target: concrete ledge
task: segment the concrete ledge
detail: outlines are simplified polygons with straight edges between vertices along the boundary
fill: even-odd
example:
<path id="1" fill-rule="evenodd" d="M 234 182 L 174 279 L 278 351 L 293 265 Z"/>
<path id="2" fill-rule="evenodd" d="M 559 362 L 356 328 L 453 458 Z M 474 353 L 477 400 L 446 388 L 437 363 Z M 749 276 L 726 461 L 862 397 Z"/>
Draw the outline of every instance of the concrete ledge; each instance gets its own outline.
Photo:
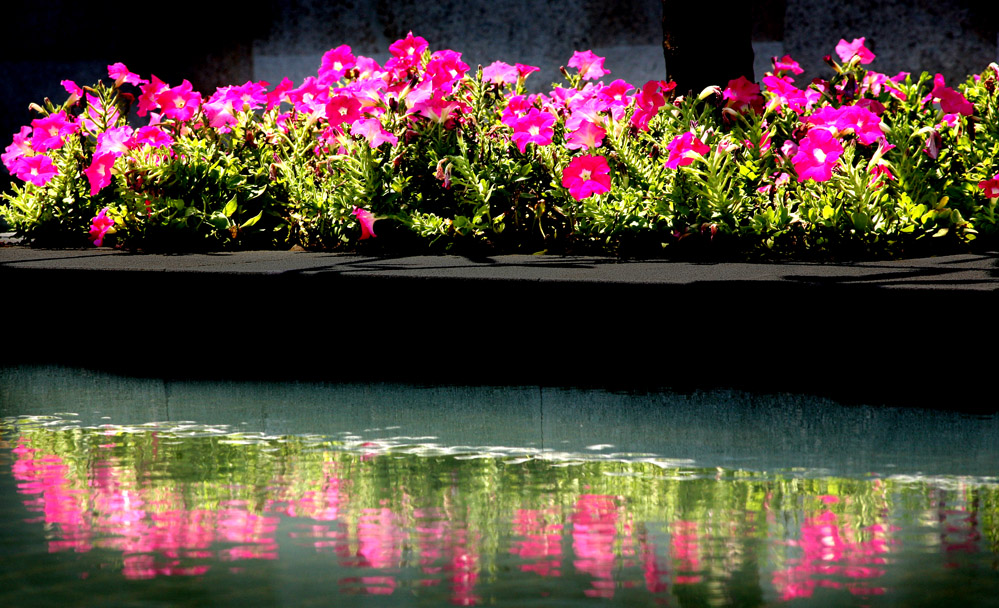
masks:
<path id="1" fill-rule="evenodd" d="M 991 351 L 998 334 L 992 315 L 999 300 L 999 255 L 962 255 L 899 261 L 846 264 L 769 264 L 650 261 L 624 262 L 608 258 L 537 256 L 373 258 L 355 255 L 274 251 L 178 255 L 139 255 L 110 250 L 48 250 L 0 247 L 0 281 L 6 297 L 2 363 L 63 363 L 152 377 L 357 381 L 384 380 L 433 384 L 560 385 L 639 389 L 737 388 L 822 394 L 849 400 L 907 403 L 975 411 L 995 409 L 995 400 L 968 401 L 992 388 L 982 353 Z"/>

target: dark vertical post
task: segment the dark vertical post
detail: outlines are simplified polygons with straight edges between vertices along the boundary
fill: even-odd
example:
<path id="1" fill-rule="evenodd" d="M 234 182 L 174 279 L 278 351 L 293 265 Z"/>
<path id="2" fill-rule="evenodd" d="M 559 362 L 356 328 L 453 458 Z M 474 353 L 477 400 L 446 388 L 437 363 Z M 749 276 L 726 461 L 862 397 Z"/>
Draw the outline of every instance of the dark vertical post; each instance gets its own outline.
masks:
<path id="1" fill-rule="evenodd" d="M 752 40 L 753 22 L 752 2 L 748 0 L 706 0 L 698 2 L 687 0 L 662 0 L 663 46 L 667 76 L 677 83 L 677 90 L 683 93 L 689 91 L 697 94 L 705 87 L 715 85 L 726 86 L 730 80 L 743 76 L 754 81 Z"/>

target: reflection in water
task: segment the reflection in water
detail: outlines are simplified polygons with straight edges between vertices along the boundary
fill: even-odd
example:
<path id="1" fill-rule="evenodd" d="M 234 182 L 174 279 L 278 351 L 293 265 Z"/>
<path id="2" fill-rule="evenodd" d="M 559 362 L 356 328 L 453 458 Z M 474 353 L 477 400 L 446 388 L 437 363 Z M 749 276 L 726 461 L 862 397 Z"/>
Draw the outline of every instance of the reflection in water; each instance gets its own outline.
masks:
<path id="1" fill-rule="evenodd" d="M 429 603 L 523 605 L 527 599 L 585 602 L 600 598 L 628 603 L 756 605 L 794 600 L 848 603 L 847 597 L 888 598 L 913 580 L 968 576 L 994 576 L 999 537 L 999 491 L 985 480 L 968 478 L 919 479 L 872 476 L 860 479 L 694 468 L 649 457 L 604 457 L 525 450 L 450 449 L 421 440 L 299 436 L 273 437 L 189 424 L 83 427 L 57 417 L 22 417 L 3 420 L 0 460 L 16 482 L 20 513 L 2 513 L 2 518 L 44 528 L 47 552 L 81 554 L 80 577 L 111 568 L 127 579 L 200 578 L 221 570 L 237 576 L 251 564 L 287 560 L 335 585 L 336 594 L 428 598 Z"/>

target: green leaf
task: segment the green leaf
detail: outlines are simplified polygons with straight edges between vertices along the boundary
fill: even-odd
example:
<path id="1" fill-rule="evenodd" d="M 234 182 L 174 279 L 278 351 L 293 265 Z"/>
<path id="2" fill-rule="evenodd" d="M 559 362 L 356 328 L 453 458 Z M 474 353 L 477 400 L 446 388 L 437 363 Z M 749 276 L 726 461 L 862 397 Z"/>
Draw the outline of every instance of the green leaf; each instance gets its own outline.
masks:
<path id="1" fill-rule="evenodd" d="M 233 197 L 226 205 L 223 211 L 223 213 L 226 217 L 231 218 L 238 208 L 237 197 L 233 195 Z"/>
<path id="2" fill-rule="evenodd" d="M 240 229 L 244 229 L 252 226 L 258 222 L 262 218 L 263 210 L 261 210 L 257 215 L 243 223 L 240 227 Z"/>

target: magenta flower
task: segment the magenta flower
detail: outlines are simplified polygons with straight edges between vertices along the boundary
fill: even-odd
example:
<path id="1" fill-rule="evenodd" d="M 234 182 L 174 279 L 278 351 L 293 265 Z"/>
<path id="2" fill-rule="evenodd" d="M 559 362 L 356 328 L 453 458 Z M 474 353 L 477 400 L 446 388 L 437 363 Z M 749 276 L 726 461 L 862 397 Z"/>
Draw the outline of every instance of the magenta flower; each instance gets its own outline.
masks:
<path id="1" fill-rule="evenodd" d="M 186 78 L 181 85 L 174 87 L 167 87 L 161 90 L 156 96 L 155 101 L 162 109 L 162 115 L 167 118 L 171 118 L 181 122 L 189 121 L 201 107 L 202 97 L 200 93 L 193 90 L 192 84 Z"/>
<path id="2" fill-rule="evenodd" d="M 112 171 L 116 157 L 113 153 L 106 153 L 94 157 L 90 166 L 84 172 L 88 179 L 91 186 L 91 196 L 95 196 L 99 191 L 111 183 L 112 177 Z"/>
<path id="3" fill-rule="evenodd" d="M 59 82 L 62 85 L 69 95 L 66 104 L 69 105 L 76 105 L 80 99 L 82 99 L 84 94 L 83 90 L 72 80 L 63 80 Z"/>
<path id="4" fill-rule="evenodd" d="M 348 45 L 342 45 L 334 49 L 329 50 L 323 55 L 318 73 L 320 82 L 327 84 L 333 84 L 340 80 L 348 70 L 352 69 L 356 64 L 356 59 Z"/>
<path id="5" fill-rule="evenodd" d="M 138 86 L 139 85 L 147 84 L 149 81 L 142 79 L 136 74 L 129 71 L 123 63 L 118 62 L 107 66 L 109 77 L 115 80 L 114 87 L 119 87 L 124 83 Z"/>
<path id="6" fill-rule="evenodd" d="M 495 61 L 487 67 L 483 68 L 482 75 L 483 80 L 487 82 L 491 82 L 498 85 L 511 84 L 515 84 L 520 76 L 519 70 L 515 67 L 500 61 Z"/>
<path id="7" fill-rule="evenodd" d="M 991 179 L 980 181 L 978 187 L 983 190 L 986 197 L 990 199 L 999 198 L 999 173 Z"/>
<path id="8" fill-rule="evenodd" d="M 133 141 L 135 146 L 148 145 L 152 147 L 167 147 L 173 145 L 174 141 L 172 136 L 154 124 L 138 128 L 133 135 Z"/>
<path id="9" fill-rule="evenodd" d="M 697 156 L 706 154 L 710 151 L 710 147 L 702 142 L 691 130 L 674 138 L 667 146 L 670 154 L 665 165 L 667 168 L 676 169 L 681 166 L 687 166 L 693 163 Z"/>
<path id="10" fill-rule="evenodd" d="M 798 174 L 798 181 L 803 182 L 809 179 L 819 182 L 830 180 L 833 168 L 843 152 L 842 146 L 832 133 L 825 129 L 812 128 L 799 144 L 797 152 L 792 159 L 795 169 Z"/>
<path id="11" fill-rule="evenodd" d="M 939 101 L 941 109 L 946 113 L 956 113 L 968 116 L 974 115 L 974 106 L 960 93 L 954 89 L 945 86 L 944 77 L 939 73 L 935 75 L 934 84 L 934 88 L 929 96 Z"/>
<path id="12" fill-rule="evenodd" d="M 371 148 L 377 148 L 383 143 L 388 142 L 393 146 L 398 145 L 398 138 L 393 134 L 385 130 L 377 118 L 359 119 L 352 124 L 351 130 L 351 134 L 357 136 L 361 136 L 367 139 Z"/>
<path id="13" fill-rule="evenodd" d="M 109 207 L 105 207 L 92 219 L 92 223 L 89 232 L 89 239 L 93 242 L 95 246 L 100 247 L 103 245 L 103 239 L 115 223 L 113 219 L 106 216 Z"/>
<path id="14" fill-rule="evenodd" d="M 751 82 L 742 75 L 738 78 L 730 81 L 723 92 L 723 97 L 726 101 L 726 106 L 740 112 L 744 111 L 751 108 L 755 111 L 761 109 L 764 101 L 758 84 Z"/>
<path id="15" fill-rule="evenodd" d="M 347 94 L 335 94 L 329 101 L 326 106 L 326 116 L 330 126 L 339 129 L 344 123 L 351 124 L 357 120 L 363 118 L 361 111 L 361 104 L 354 96 Z"/>
<path id="16" fill-rule="evenodd" d="M 576 51 L 568 63 L 568 67 L 576 67 L 582 80 L 588 80 L 597 79 L 611 72 L 603 68 L 605 58 L 597 56 L 589 50 L 582 52 Z"/>
<path id="17" fill-rule="evenodd" d="M 807 117 L 806 122 L 827 130 L 836 135 L 855 133 L 859 142 L 866 145 L 885 140 L 885 135 L 881 127 L 881 121 L 877 114 L 866 108 L 859 106 L 843 106 L 839 108 L 826 106 Z"/>
<path id="18" fill-rule="evenodd" d="M 575 200 L 580 201 L 594 194 L 601 194 L 609 191 L 611 186 L 610 170 L 606 158 L 602 156 L 579 156 L 574 158 L 564 170 L 562 183 L 563 187 L 567 188 Z"/>
<path id="19" fill-rule="evenodd" d="M 42 155 L 36 155 L 34 156 L 22 156 L 15 161 L 15 170 L 16 176 L 26 182 L 29 182 L 37 186 L 43 186 L 51 180 L 55 175 L 59 173 L 52 160 L 48 156 Z"/>
<path id="20" fill-rule="evenodd" d="M 865 37 L 859 37 L 848 43 L 845 39 L 841 39 L 835 49 L 842 62 L 847 63 L 851 61 L 854 57 L 858 57 L 861 64 L 869 64 L 874 60 L 875 56 L 870 50 L 865 47 Z"/>
<path id="21" fill-rule="evenodd" d="M 355 206 L 352 213 L 358 220 L 361 226 L 362 234 L 359 240 L 364 240 L 368 238 L 372 238 L 377 236 L 372 229 L 376 218 L 368 211 Z"/>
<path id="22" fill-rule="evenodd" d="M 463 77 L 469 69 L 468 65 L 460 60 L 461 54 L 451 50 L 444 50 L 433 53 L 425 69 L 426 73 L 431 77 L 432 87 L 435 93 L 451 94 L 454 83 Z"/>
<path id="23" fill-rule="evenodd" d="M 802 114 L 808 102 L 805 92 L 793 85 L 793 81 L 787 76 L 780 78 L 773 76 L 765 76 L 762 81 L 768 94 L 774 97 L 767 103 L 767 110 L 772 110 L 776 108 L 788 107 L 797 114 Z"/>
<path id="24" fill-rule="evenodd" d="M 133 137 L 133 129 L 126 125 L 112 128 L 98 135 L 96 148 L 94 154 L 96 156 L 110 153 L 116 157 L 120 156 L 133 146 L 134 142 Z"/>
<path id="25" fill-rule="evenodd" d="M 527 115 L 517 119 L 514 124 L 514 132 L 511 138 L 518 147 L 521 153 L 525 152 L 528 143 L 534 143 L 541 146 L 550 145 L 554 134 L 553 125 L 556 119 L 551 113 L 532 108 Z"/>
<path id="26" fill-rule="evenodd" d="M 32 131 L 31 127 L 26 126 L 22 126 L 19 133 L 14 135 L 12 143 L 7 147 L 2 155 L 2 162 L 11 174 L 16 174 L 15 164 L 18 159 L 22 157 L 34 154 L 30 139 Z"/>
<path id="27" fill-rule="evenodd" d="M 577 129 L 571 132 L 567 138 L 565 146 L 569 150 L 586 149 L 592 149 L 601 146 L 603 140 L 606 135 L 605 129 L 589 121 L 582 121 Z"/>
<path id="28" fill-rule="evenodd" d="M 34 150 L 40 152 L 50 149 L 56 149 L 62 147 L 66 136 L 76 133 L 79 129 L 79 125 L 69 120 L 63 110 L 43 118 L 32 120 L 32 146 Z"/>
<path id="29" fill-rule="evenodd" d="M 160 104 L 156 99 L 160 92 L 167 88 L 166 84 L 160 80 L 153 74 L 150 82 L 140 87 L 141 93 L 138 99 L 137 115 L 141 117 L 145 116 L 148 111 L 160 109 Z"/>
<path id="30" fill-rule="evenodd" d="M 773 56 L 772 60 L 774 68 L 774 74 L 779 76 L 781 72 L 788 71 L 796 75 L 803 73 L 803 71 L 798 62 L 794 61 L 788 54 L 779 59 Z"/>

